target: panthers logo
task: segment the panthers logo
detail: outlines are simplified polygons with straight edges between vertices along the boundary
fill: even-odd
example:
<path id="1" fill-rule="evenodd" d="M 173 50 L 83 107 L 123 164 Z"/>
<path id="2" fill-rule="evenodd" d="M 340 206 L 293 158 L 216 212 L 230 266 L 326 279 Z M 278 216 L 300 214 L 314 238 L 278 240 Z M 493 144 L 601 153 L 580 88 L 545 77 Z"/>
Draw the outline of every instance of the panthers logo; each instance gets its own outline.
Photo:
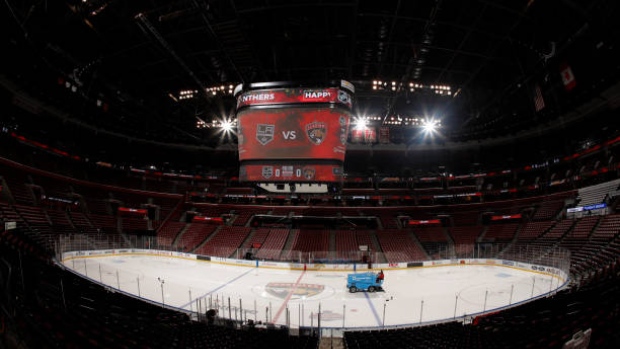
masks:
<path id="1" fill-rule="evenodd" d="M 321 122 L 316 122 L 316 121 L 306 125 L 305 129 L 309 140 L 316 145 L 320 145 L 325 140 L 327 133 L 327 127 L 325 123 Z"/>
<path id="2" fill-rule="evenodd" d="M 281 299 L 285 299 L 290 296 L 291 299 L 300 299 L 303 297 L 312 297 L 317 295 L 324 291 L 325 287 L 324 285 L 316 284 L 299 284 L 289 283 L 269 282 L 265 287 L 266 292 L 271 295 Z"/>
<path id="3" fill-rule="evenodd" d="M 306 180 L 310 180 L 314 179 L 316 172 L 316 171 L 314 168 L 310 167 L 304 167 L 303 170 L 303 175 Z"/>

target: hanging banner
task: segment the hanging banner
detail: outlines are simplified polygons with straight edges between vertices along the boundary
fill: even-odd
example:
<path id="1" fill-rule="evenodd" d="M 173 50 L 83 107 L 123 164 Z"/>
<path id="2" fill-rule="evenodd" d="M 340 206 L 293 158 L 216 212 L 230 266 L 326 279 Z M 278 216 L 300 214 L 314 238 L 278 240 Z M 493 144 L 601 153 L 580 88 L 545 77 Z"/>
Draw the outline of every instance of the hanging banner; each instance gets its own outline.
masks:
<path id="1" fill-rule="evenodd" d="M 379 143 L 384 144 L 389 144 L 390 142 L 390 128 L 387 126 L 381 126 L 379 130 Z"/>
<path id="2" fill-rule="evenodd" d="M 376 143 L 377 141 L 377 135 L 376 128 L 372 127 L 366 127 L 366 128 L 364 131 L 364 139 L 365 143 Z"/>
<path id="3" fill-rule="evenodd" d="M 561 63 L 559 68 L 560 70 L 560 74 L 566 91 L 569 92 L 575 88 L 576 86 L 576 82 L 572 69 L 568 63 L 564 62 L 562 63 Z"/>

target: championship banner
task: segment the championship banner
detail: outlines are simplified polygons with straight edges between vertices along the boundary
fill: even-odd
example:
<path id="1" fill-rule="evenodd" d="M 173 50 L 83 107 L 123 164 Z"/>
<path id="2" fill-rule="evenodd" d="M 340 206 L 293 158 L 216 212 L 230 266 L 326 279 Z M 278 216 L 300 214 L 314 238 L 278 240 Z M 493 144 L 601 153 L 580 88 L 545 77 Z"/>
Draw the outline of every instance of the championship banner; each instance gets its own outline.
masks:
<path id="1" fill-rule="evenodd" d="M 377 133 L 375 128 L 373 127 L 366 127 L 364 130 L 364 139 L 365 143 L 375 143 L 377 140 Z"/>
<path id="2" fill-rule="evenodd" d="M 364 133 L 363 129 L 355 128 L 351 130 L 351 142 L 354 143 L 361 143 L 363 138 Z"/>
<path id="3" fill-rule="evenodd" d="M 341 104 L 349 108 L 353 107 L 351 94 L 338 88 L 301 88 L 291 89 L 287 88 L 285 89 L 265 89 L 254 91 L 248 91 L 237 96 L 237 109 L 249 106 L 272 105 L 288 104 L 319 103 L 330 103 Z"/>
<path id="4" fill-rule="evenodd" d="M 384 144 L 389 144 L 390 142 L 390 128 L 387 126 L 381 126 L 379 130 L 379 143 Z"/>
<path id="5" fill-rule="evenodd" d="M 310 108 L 296 107 L 294 108 L 272 109 L 246 109 L 238 112 L 238 145 L 240 161 L 263 159 L 319 159 L 344 161 L 350 117 L 349 113 L 344 113 L 340 110 L 328 108 Z"/>
<path id="6" fill-rule="evenodd" d="M 279 181 L 288 182 L 292 181 L 297 182 L 337 182 L 341 181 L 343 171 L 343 167 L 339 165 L 315 164 L 278 164 L 269 163 L 265 164 L 241 164 L 239 181 L 267 182 L 275 182 Z"/>

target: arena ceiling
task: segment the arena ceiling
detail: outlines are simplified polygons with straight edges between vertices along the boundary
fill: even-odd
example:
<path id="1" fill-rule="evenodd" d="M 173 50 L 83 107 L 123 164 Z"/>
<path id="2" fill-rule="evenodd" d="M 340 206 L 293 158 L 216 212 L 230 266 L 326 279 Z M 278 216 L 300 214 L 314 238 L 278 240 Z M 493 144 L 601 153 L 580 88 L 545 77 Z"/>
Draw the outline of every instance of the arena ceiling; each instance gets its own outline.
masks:
<path id="1" fill-rule="evenodd" d="M 438 116 L 456 140 L 466 140 L 509 133 L 561 118 L 581 91 L 617 75 L 618 3 L 614 0 L 577 1 L 573 0 L 423 0 L 419 1 L 391 0 L 378 1 L 356 0 L 317 1 L 261 0 L 202 1 L 198 0 L 96 0 L 26 1 L 6 0 L 3 5 L 3 21 L 9 24 L 7 50 L 16 61 L 34 53 L 59 74 L 76 83 L 87 98 L 131 110 L 135 117 L 159 120 L 180 134 L 195 136 L 196 119 L 209 120 L 231 114 L 234 103 L 227 91 L 232 84 L 268 81 L 322 81 L 344 79 L 356 85 L 357 115 L 379 115 L 378 124 L 386 125 L 393 116 Z M 574 92 L 565 90 L 560 73 L 566 65 L 571 66 L 579 86 Z M 546 106 L 538 111 L 534 97 L 537 87 L 542 91 Z M 191 99 L 180 99 L 182 91 L 192 91 Z M 26 63 L 14 67 L 28 70 Z"/>

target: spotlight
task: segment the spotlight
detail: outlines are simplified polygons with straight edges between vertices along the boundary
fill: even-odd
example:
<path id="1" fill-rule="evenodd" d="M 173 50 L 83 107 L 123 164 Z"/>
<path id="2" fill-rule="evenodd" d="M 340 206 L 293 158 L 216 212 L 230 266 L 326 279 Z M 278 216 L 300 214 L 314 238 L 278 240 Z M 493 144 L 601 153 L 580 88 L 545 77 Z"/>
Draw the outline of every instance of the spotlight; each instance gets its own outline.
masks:
<path id="1" fill-rule="evenodd" d="M 223 120 L 221 126 L 223 132 L 227 133 L 232 131 L 233 127 L 233 125 L 231 121 L 229 120 Z"/>

